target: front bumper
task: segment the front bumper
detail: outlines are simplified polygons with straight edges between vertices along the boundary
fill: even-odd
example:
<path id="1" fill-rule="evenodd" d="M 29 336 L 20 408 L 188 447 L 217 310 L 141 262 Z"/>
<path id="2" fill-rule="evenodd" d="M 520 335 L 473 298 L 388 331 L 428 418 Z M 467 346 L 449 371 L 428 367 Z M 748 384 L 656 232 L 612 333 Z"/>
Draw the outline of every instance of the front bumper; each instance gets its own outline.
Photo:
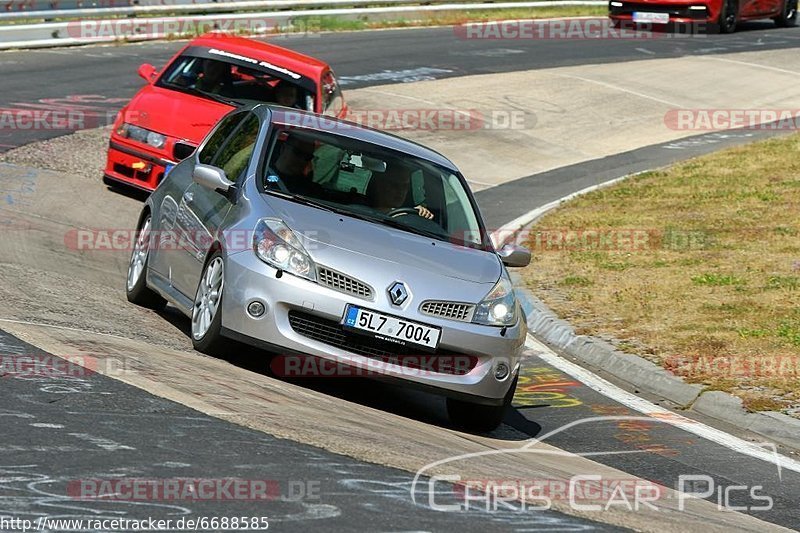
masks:
<path id="1" fill-rule="evenodd" d="M 361 368 L 375 368 L 375 357 L 362 355 L 309 336 L 309 332 L 297 327 L 297 317 L 302 316 L 332 328 L 340 322 L 349 303 L 396 315 L 398 311 L 384 308 L 378 302 L 368 302 L 285 273 L 278 279 L 276 270 L 262 262 L 252 253 L 245 251 L 226 256 L 222 324 L 225 334 L 243 341 L 277 350 L 281 355 L 306 354 Z M 429 317 L 406 317 L 442 328 L 437 354 L 424 354 L 418 351 L 402 355 L 439 356 L 450 358 L 455 354 L 469 358 L 473 363 L 465 374 L 434 371 L 421 371 L 394 364 L 382 362 L 380 369 L 381 377 L 399 381 L 444 395 L 486 404 L 501 404 L 519 369 L 519 361 L 527 329 L 521 317 L 514 326 L 502 328 Z M 265 305 L 266 313 L 255 319 L 246 312 L 247 305 L 255 299 Z M 500 362 L 507 364 L 511 371 L 503 380 L 495 379 L 495 367 Z M 351 340 L 357 341 L 364 338 L 357 336 Z"/>
<path id="2" fill-rule="evenodd" d="M 669 13 L 669 24 L 704 24 L 716 22 L 719 17 L 719 7 L 712 2 L 696 2 L 692 3 L 664 2 L 657 3 L 620 0 L 621 1 L 609 2 L 609 16 L 612 20 L 633 22 L 633 12 L 662 13 Z M 703 9 L 692 9 L 692 7 L 703 7 Z M 656 27 L 661 25 L 652 24 Z M 621 6 L 611 4 L 622 4 Z"/>
<path id="3" fill-rule="evenodd" d="M 168 167 L 176 165 L 177 162 L 166 158 L 157 152 L 148 150 L 123 141 L 117 138 L 112 137 L 109 146 L 106 167 L 104 173 L 104 179 L 118 182 L 148 191 L 154 190 L 164 177 Z"/>

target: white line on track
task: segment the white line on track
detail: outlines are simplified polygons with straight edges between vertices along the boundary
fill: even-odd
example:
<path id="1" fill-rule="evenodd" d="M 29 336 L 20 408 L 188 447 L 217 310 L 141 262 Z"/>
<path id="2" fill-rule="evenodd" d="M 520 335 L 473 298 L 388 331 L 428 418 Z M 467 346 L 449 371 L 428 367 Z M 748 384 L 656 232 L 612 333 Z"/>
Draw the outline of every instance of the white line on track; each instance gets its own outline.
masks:
<path id="1" fill-rule="evenodd" d="M 711 60 L 735 64 L 748 66 L 750 67 L 768 70 L 796 76 L 800 75 L 800 72 L 771 66 L 731 59 L 712 56 L 700 56 L 702 59 Z"/>
<path id="2" fill-rule="evenodd" d="M 602 86 L 608 88 L 626 93 L 631 95 L 661 103 L 671 107 L 683 108 L 683 105 L 665 100 L 628 89 L 608 83 L 583 77 L 559 73 L 553 75 L 565 78 L 574 79 Z"/>
<path id="3" fill-rule="evenodd" d="M 132 340 L 131 338 L 125 337 L 119 335 L 84 329 L 70 327 L 38 322 L 4 318 L 0 318 L 0 322 L 10 323 L 33 326 L 57 329 L 81 333 L 86 333 L 120 339 L 128 341 Z"/>
<path id="4" fill-rule="evenodd" d="M 535 351 L 537 356 L 548 364 L 578 380 L 595 391 L 631 409 L 725 447 L 739 453 L 777 465 L 779 473 L 781 468 L 800 473 L 800 462 L 780 454 L 776 450 L 763 447 L 676 413 L 622 389 L 584 368 L 561 357 L 548 347 L 529 335 L 525 345 Z"/>

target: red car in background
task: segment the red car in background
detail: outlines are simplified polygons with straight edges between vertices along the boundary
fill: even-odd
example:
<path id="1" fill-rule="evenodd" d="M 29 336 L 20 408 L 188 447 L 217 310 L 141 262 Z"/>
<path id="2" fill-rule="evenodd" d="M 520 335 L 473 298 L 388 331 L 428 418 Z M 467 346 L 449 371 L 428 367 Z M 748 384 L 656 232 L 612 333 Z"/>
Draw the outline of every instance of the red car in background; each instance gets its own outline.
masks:
<path id="1" fill-rule="evenodd" d="M 624 23 L 656 25 L 674 24 L 685 25 L 703 25 L 712 32 L 729 33 L 734 32 L 739 21 L 770 18 L 780 27 L 796 26 L 798 0 L 610 0 L 609 5 L 609 16 L 616 27 Z"/>
<path id="2" fill-rule="evenodd" d="M 317 59 L 277 46 L 245 38 L 210 34 L 193 40 L 173 57 L 162 71 L 158 72 L 152 65 L 143 64 L 137 72 L 148 82 L 122 110 L 113 126 L 103 180 L 107 185 L 125 184 L 149 191 L 155 189 L 168 171 L 180 161 L 190 155 L 219 119 L 238 105 L 255 101 L 273 103 L 337 117 L 345 117 L 347 109 L 334 73 L 329 65 Z"/>

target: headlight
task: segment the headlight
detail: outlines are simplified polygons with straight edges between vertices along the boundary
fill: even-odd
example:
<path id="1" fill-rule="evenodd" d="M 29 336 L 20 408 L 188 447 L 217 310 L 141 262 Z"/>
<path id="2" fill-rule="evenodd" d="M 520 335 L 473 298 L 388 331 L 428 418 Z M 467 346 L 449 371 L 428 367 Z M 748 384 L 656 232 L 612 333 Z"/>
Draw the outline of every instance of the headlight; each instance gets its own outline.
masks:
<path id="1" fill-rule="evenodd" d="M 517 304 L 513 289 L 513 286 L 509 278 L 504 273 L 488 294 L 477 306 L 473 318 L 473 322 L 486 325 L 501 326 L 511 326 L 515 324 L 516 320 L 516 312 Z"/>
<path id="2" fill-rule="evenodd" d="M 286 226 L 281 220 L 273 218 L 266 218 L 259 220 L 255 229 L 253 240 L 254 251 L 260 259 L 273 267 L 316 282 L 316 269 L 314 263 L 293 231 Z"/>
<path id="3" fill-rule="evenodd" d="M 166 138 L 164 135 L 154 132 L 150 131 L 147 135 L 146 139 L 146 143 L 157 148 L 163 148 L 166 142 Z"/>
<path id="4" fill-rule="evenodd" d="M 125 123 L 117 129 L 117 134 L 124 137 L 143 143 L 148 144 L 156 148 L 163 148 L 166 142 L 166 136 L 153 131 L 148 130 L 144 128 L 130 124 Z"/>

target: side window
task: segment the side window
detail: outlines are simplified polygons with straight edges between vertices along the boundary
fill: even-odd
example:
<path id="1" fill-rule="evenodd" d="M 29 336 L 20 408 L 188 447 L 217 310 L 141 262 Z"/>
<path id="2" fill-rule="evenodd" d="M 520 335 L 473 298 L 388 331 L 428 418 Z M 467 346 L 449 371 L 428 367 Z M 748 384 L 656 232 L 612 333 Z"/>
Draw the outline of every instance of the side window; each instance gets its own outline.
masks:
<path id="1" fill-rule="evenodd" d="M 338 117 L 343 107 L 343 99 L 340 87 L 332 71 L 327 71 L 322 78 L 323 115 Z"/>
<path id="2" fill-rule="evenodd" d="M 243 113 L 235 113 L 222 119 L 222 121 L 208 140 L 199 155 L 199 159 L 200 163 L 210 165 L 226 140 L 245 116 Z"/>
<path id="3" fill-rule="evenodd" d="M 239 128 L 233 135 L 227 144 L 225 144 L 219 152 L 214 160 L 214 165 L 224 170 L 229 180 L 236 181 L 239 177 L 246 169 L 254 150 L 255 145 L 259 130 L 259 121 L 255 114 L 250 113 Z"/>

